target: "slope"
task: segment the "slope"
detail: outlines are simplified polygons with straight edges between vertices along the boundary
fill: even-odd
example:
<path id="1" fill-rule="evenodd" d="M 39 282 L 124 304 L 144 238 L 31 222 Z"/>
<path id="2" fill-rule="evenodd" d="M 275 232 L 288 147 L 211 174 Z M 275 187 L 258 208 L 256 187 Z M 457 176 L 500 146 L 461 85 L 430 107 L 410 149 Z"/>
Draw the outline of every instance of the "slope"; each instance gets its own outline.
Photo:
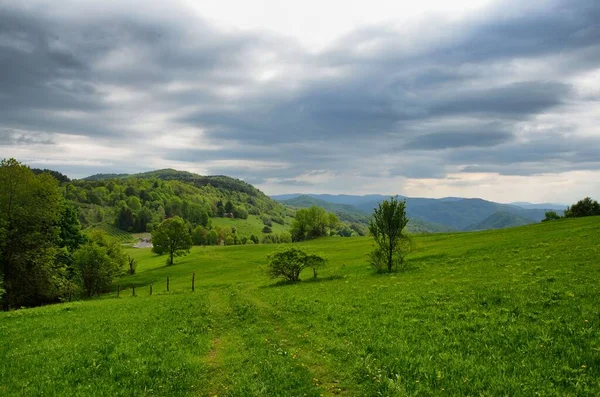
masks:
<path id="1" fill-rule="evenodd" d="M 490 216 L 484 220 L 468 227 L 467 230 L 479 230 L 498 229 L 525 225 L 529 224 L 536 223 L 536 221 L 531 219 L 525 218 L 521 216 L 511 213 L 502 211 L 498 211 Z"/>
<path id="2" fill-rule="evenodd" d="M 410 271 L 392 275 L 374 275 L 364 259 L 373 242 L 368 238 L 326 238 L 296 245 L 327 253 L 330 260 L 320 279 L 310 282 L 308 271 L 303 282 L 293 285 L 274 283 L 260 270 L 267 254 L 278 248 L 268 245 L 194 248 L 189 256 L 179 259 L 174 266 L 164 266 L 164 258 L 152 256 L 148 249 L 128 250 L 139 261 L 138 274 L 121 279 L 121 297 L 116 299 L 116 290 L 102 299 L 0 313 L 0 389 L 3 395 L 250 395 L 480 395 L 599 395 L 600 291 L 597 281 L 600 277 L 600 217 L 554 221 L 503 230 L 416 236 L 418 250 L 409 257 Z M 189 290 L 192 272 L 196 274 L 196 292 Z M 165 279 L 170 276 L 171 292 L 166 292 Z M 128 287 L 137 285 L 135 299 Z M 149 297 L 150 282 L 155 292 Z"/>

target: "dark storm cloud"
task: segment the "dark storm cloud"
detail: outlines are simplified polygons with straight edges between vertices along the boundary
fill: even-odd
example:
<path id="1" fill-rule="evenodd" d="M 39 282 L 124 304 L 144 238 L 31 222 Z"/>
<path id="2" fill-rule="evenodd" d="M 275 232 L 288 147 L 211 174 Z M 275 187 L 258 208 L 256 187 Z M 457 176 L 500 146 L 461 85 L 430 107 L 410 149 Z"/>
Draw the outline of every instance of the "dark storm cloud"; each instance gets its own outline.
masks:
<path id="1" fill-rule="evenodd" d="M 577 136 L 586 130 L 554 135 L 550 138 L 529 137 L 521 126 L 541 115 L 557 111 L 578 98 L 569 78 L 600 67 L 600 2 L 593 0 L 551 1 L 535 9 L 517 12 L 519 3 L 501 4 L 479 17 L 456 24 L 431 23 L 412 35 L 386 26 L 373 26 L 352 32 L 323 51 L 311 54 L 290 40 L 259 32 L 242 34 L 222 31 L 175 4 L 162 13 L 144 11 L 143 3 L 96 14 L 84 11 L 61 15 L 43 7 L 0 6 L 0 135 L 2 146 L 25 143 L 33 135 L 9 135 L 6 129 L 82 135 L 111 141 L 115 144 L 137 146 L 139 137 L 152 138 L 154 134 L 174 134 L 189 128 L 202 131 L 202 138 L 185 149 L 165 149 L 155 155 L 166 160 L 210 165 L 210 173 L 228 173 L 256 183 L 275 178 L 281 184 L 307 183 L 296 178 L 316 170 L 349 171 L 367 175 L 397 175 L 412 178 L 444 177 L 448 165 L 461 166 L 464 172 L 536 173 L 543 162 L 556 162 L 556 170 L 596 169 L 597 151 L 590 146 L 596 140 Z M 218 160 L 272 162 L 274 166 L 252 170 L 242 166 L 214 166 Z M 522 72 L 520 63 L 542 61 L 538 72 Z M 166 125 L 161 132 L 148 132 L 157 114 Z M 279 72 L 270 80 L 260 81 L 259 75 L 270 68 Z M 386 157 L 390 161 L 378 169 L 376 158 Z M 202 149 L 205 143 L 222 147 L 218 150 Z M 414 166 L 416 160 L 429 166 Z"/>

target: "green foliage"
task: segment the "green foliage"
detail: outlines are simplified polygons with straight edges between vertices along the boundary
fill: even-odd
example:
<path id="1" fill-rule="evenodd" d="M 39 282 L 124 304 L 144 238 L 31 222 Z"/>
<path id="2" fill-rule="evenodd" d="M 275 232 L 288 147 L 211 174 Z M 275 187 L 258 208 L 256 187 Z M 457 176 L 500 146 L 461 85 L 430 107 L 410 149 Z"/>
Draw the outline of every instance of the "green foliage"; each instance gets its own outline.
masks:
<path id="1" fill-rule="evenodd" d="M 168 265 L 172 265 L 174 257 L 182 256 L 188 254 L 192 244 L 192 240 L 189 232 L 182 218 L 177 216 L 165 220 L 153 230 L 152 234 L 153 252 L 159 255 L 168 254 Z"/>
<path id="2" fill-rule="evenodd" d="M 263 233 L 267 234 L 272 233 L 272 231 L 271 227 L 267 226 L 264 226 L 262 230 Z"/>
<path id="3" fill-rule="evenodd" d="M 209 245 L 217 245 L 218 241 L 218 234 L 215 229 L 211 230 L 210 230 L 207 235 L 207 239 L 206 244 Z"/>
<path id="4" fill-rule="evenodd" d="M 4 287 L 5 292 L 2 303 L 4 309 L 26 306 L 31 306 L 56 300 L 60 295 L 60 286 L 66 277 L 65 264 L 55 261 L 61 241 L 61 220 L 65 222 L 74 218 L 66 213 L 57 180 L 47 173 L 36 175 L 27 167 L 12 159 L 0 162 L 0 238 L 0 275 L 4 280 Z M 66 241 L 71 237 L 69 231 L 65 229 L 65 244 L 75 244 L 75 241 Z"/>
<path id="5" fill-rule="evenodd" d="M 334 229 L 339 225 L 339 220 L 335 214 L 326 212 L 323 208 L 313 206 L 307 209 L 299 209 L 296 213 L 291 226 L 291 233 L 294 241 L 301 241 L 318 237 L 329 235 L 330 230 Z"/>
<path id="6" fill-rule="evenodd" d="M 282 278 L 291 282 L 296 282 L 300 280 L 300 275 L 303 270 L 307 268 L 317 269 L 325 264 L 325 259 L 315 254 L 308 254 L 301 249 L 293 248 L 287 248 L 271 254 L 267 257 L 268 261 L 267 268 L 268 275 L 272 278 Z M 316 269 L 314 274 L 316 278 Z"/>
<path id="7" fill-rule="evenodd" d="M 590 198 L 590 197 L 586 197 L 566 209 L 565 214 L 566 218 L 584 217 L 591 216 L 596 216 L 600 215 L 600 205 L 597 201 Z"/>
<path id="8" fill-rule="evenodd" d="M 207 245 L 208 243 L 208 231 L 205 227 L 201 226 L 198 226 L 192 230 L 192 241 L 194 245 Z"/>
<path id="9" fill-rule="evenodd" d="M 387 268 L 388 272 L 403 268 L 405 256 L 412 251 L 413 246 L 410 238 L 402 232 L 410 220 L 406 216 L 405 205 L 405 201 L 398 201 L 396 197 L 391 197 L 390 200 L 385 200 L 378 205 L 375 209 L 369 226 L 369 230 L 375 241 L 378 246 L 370 253 L 370 264 L 378 271 L 382 271 Z"/>
<path id="10" fill-rule="evenodd" d="M 542 222 L 546 221 L 562 219 L 561 218 L 555 211 L 547 211 L 545 214 L 545 219 L 542 220 Z"/>
<path id="11" fill-rule="evenodd" d="M 110 239 L 108 236 L 101 232 L 95 232 L 91 237 L 89 242 L 76 251 L 73 256 L 74 265 L 82 288 L 86 296 L 90 297 L 99 293 L 107 291 L 112 282 L 118 277 L 123 274 L 123 269 L 127 260 L 118 241 Z M 132 268 L 132 263 L 130 263 L 130 272 Z"/>

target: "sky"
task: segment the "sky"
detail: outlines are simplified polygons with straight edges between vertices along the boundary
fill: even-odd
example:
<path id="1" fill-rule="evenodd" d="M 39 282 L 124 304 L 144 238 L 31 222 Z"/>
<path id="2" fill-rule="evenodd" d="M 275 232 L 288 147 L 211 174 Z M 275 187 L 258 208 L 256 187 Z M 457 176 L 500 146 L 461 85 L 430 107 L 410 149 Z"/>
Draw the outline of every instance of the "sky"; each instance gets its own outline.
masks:
<path id="1" fill-rule="evenodd" d="M 600 199 L 600 0 L 412 1 L 280 1 L 202 1 L 186 0 L 152 1 L 0 1 L 0 158 L 12 157 L 33 167 L 56 169 L 75 179 L 98 173 L 134 173 L 170 167 L 206 175 L 227 175 L 245 180 L 269 194 L 295 193 L 398 194 L 414 197 L 478 197 L 501 202 L 521 201 L 571 203 L 586 196 Z"/>

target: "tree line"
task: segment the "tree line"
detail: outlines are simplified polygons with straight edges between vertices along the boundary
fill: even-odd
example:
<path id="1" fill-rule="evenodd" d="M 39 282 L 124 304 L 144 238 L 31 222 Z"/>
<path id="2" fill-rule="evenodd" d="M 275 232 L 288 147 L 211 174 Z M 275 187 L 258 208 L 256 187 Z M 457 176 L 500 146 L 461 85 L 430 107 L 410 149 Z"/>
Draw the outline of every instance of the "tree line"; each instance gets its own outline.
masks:
<path id="1" fill-rule="evenodd" d="M 0 224 L 0 292 L 3 310 L 67 300 L 80 295 L 90 296 L 106 290 L 114 279 L 123 274 L 127 259 L 118 243 L 99 231 L 88 236 L 82 233 L 77 211 L 65 198 L 56 178 L 46 172 L 37 173 L 13 159 L 1 160 L 0 167 Z"/>

